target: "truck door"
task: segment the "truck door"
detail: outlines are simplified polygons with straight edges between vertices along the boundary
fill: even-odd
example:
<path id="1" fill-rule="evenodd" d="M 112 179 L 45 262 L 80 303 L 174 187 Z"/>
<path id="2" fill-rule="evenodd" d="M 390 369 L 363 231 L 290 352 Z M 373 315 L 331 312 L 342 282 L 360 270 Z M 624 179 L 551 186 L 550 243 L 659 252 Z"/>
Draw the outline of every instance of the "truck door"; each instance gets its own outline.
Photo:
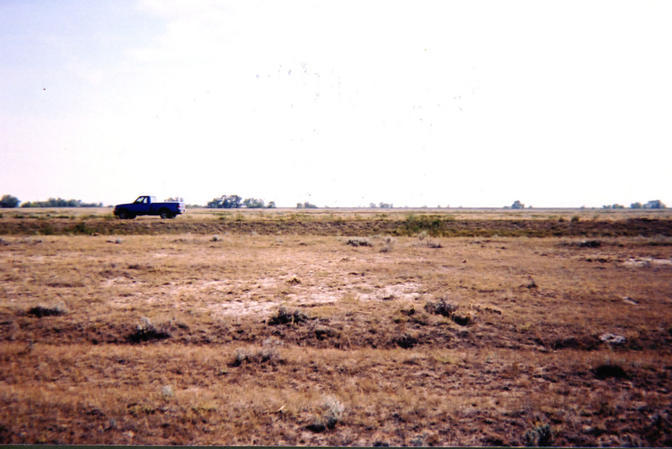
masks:
<path id="1" fill-rule="evenodd" d="M 144 196 L 140 196 L 133 202 L 130 208 L 131 212 L 136 214 L 140 214 L 144 212 L 147 207 L 147 203 L 148 197 Z"/>

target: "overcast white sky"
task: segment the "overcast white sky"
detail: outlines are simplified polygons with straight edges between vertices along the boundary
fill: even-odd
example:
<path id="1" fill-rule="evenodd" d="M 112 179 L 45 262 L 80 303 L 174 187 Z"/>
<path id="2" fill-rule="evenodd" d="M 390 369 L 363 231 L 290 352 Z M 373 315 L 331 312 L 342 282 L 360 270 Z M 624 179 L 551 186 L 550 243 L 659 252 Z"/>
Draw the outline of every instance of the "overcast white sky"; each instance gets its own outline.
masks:
<path id="1" fill-rule="evenodd" d="M 223 194 L 259 197 L 286 207 L 307 200 L 322 206 L 354 206 L 383 201 L 400 206 L 504 206 L 517 199 L 535 206 L 593 206 L 659 199 L 672 206 L 672 2 L 665 0 L 462 1 L 174 0 L 0 0 L 0 194 L 8 193 L 27 201 L 59 196 L 109 204 L 130 201 L 140 194 L 183 197 L 187 203 L 202 203 Z"/>

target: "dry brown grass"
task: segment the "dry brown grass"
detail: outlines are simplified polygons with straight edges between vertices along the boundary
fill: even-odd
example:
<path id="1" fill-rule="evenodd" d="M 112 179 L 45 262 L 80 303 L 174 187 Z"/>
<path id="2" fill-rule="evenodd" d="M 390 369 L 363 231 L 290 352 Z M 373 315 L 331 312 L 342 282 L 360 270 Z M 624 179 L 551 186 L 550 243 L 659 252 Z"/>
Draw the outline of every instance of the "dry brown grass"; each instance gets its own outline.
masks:
<path id="1" fill-rule="evenodd" d="M 118 220 L 113 217 L 110 208 L 75 209 L 21 209 L 0 213 L 0 234 L 29 235 L 80 235 L 179 234 L 190 233 L 205 234 L 240 233 L 270 235 L 372 236 L 377 235 L 464 237 L 546 237 L 655 236 L 672 237 L 672 210 L 527 209 L 523 210 L 485 209 L 321 209 L 307 210 L 285 209 L 192 209 L 175 220 L 162 220 L 157 217 L 140 217 L 134 220 Z M 429 247 L 441 245 L 428 238 L 424 242 Z"/>
<path id="2" fill-rule="evenodd" d="M 350 246 L 346 236 L 277 235 L 195 234 L 142 236 L 3 236 L 0 259 L 0 443 L 240 444 L 441 445 L 524 444 L 548 424 L 554 445 L 671 445 L 672 293 L 672 245 L 667 237 L 600 238 L 600 246 L 580 246 L 581 239 L 459 238 L 422 237 L 368 236 L 371 246 Z M 466 325 L 425 305 L 442 300 L 457 307 L 453 313 L 470 317 Z M 609 345 L 598 338 L 606 332 L 627 337 L 623 345 Z M 29 311 L 36 306 L 63 313 L 39 315 Z M 296 320 L 275 320 L 281 307 Z"/>

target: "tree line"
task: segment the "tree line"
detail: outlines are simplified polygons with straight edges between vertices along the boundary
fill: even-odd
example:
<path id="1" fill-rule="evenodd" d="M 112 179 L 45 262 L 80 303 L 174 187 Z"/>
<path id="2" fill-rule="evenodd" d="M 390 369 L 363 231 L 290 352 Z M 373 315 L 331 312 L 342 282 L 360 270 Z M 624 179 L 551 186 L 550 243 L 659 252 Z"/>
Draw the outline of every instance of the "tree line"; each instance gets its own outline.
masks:
<path id="1" fill-rule="evenodd" d="M 13 195 L 5 194 L 0 199 L 0 208 L 10 208 L 23 207 L 27 208 L 38 207 L 103 207 L 103 203 L 87 203 L 74 199 L 50 198 L 45 201 L 37 201 L 25 202 L 21 204 L 19 199 Z M 204 207 L 211 208 L 277 208 L 274 200 L 267 203 L 262 199 L 254 198 L 243 198 L 235 194 L 233 195 L 224 195 L 214 198 Z M 630 204 L 630 209 L 665 209 L 666 205 L 660 200 L 652 200 L 643 204 L 639 202 Z M 307 201 L 297 203 L 296 209 L 310 209 L 319 207 Z M 377 205 L 374 203 L 370 203 L 369 208 L 393 208 L 393 204 L 381 202 Z M 505 206 L 505 208 L 518 209 L 524 209 L 526 206 L 517 199 L 511 206 Z M 625 206 L 616 203 L 609 205 L 603 205 L 602 209 L 625 209 Z M 182 199 L 171 198 L 165 201 L 177 201 Z M 188 207 L 202 207 L 198 205 L 191 205 Z"/>
<path id="2" fill-rule="evenodd" d="M 270 201 L 267 205 L 264 200 L 255 198 L 248 198 L 244 199 L 238 195 L 223 195 L 214 199 L 207 203 L 206 208 L 239 208 L 243 207 L 248 208 L 276 208 L 275 201 Z"/>
<path id="3" fill-rule="evenodd" d="M 45 201 L 39 201 L 25 202 L 21 204 L 19 199 L 13 195 L 5 194 L 0 199 L 0 208 L 14 208 L 19 206 L 23 208 L 44 207 L 103 207 L 103 203 L 85 203 L 80 200 L 57 198 L 50 198 Z"/>

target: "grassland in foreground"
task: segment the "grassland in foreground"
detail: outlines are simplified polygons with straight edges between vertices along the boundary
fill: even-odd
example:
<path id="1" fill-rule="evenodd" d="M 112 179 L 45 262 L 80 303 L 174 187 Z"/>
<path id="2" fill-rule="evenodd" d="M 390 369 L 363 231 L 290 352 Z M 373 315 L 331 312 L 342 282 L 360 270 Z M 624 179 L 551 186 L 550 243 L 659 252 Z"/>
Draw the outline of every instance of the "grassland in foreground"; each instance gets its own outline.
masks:
<path id="1" fill-rule="evenodd" d="M 668 446 L 672 444 L 672 241 L 664 232 L 652 236 L 515 238 L 511 237 L 440 237 L 423 228 L 414 235 L 350 235 L 207 233 L 140 235 L 2 235 L 0 251 L 0 443 L 211 444 L 464 445 L 519 444 Z M 149 217 L 134 223 L 163 223 Z M 7 218 L 1 220 L 31 221 L 37 218 Z"/>

